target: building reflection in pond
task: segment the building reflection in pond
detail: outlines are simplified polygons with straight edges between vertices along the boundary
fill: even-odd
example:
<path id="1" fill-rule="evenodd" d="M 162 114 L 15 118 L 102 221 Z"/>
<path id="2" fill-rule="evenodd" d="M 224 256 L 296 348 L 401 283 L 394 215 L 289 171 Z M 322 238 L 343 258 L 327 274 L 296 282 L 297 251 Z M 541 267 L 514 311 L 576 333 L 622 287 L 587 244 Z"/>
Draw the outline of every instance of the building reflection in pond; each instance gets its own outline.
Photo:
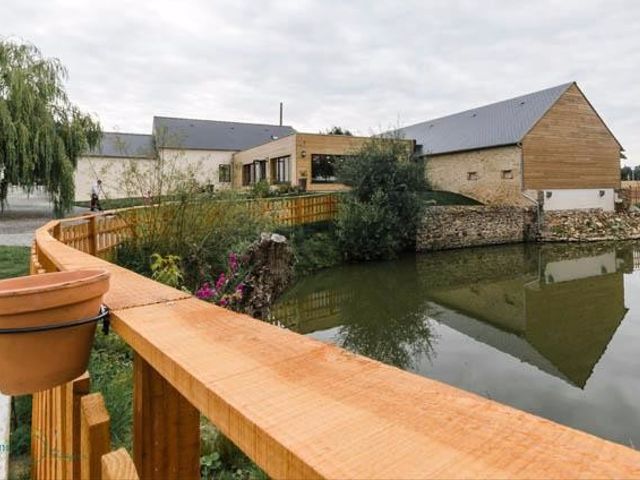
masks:
<path id="1" fill-rule="evenodd" d="M 633 268 L 633 255 L 629 248 L 595 244 L 583 246 L 549 245 L 515 245 L 497 248 L 469 249 L 427 254 L 386 263 L 342 267 L 324 272 L 304 280 L 288 293 L 273 309 L 273 319 L 290 328 L 304 334 L 332 329 L 331 338 L 345 348 L 402 368 L 412 368 L 417 359 L 426 357 L 433 359 L 437 353 L 437 340 L 433 334 L 433 319 L 477 341 L 508 354 L 572 385 L 583 388 L 625 315 L 623 274 Z"/>

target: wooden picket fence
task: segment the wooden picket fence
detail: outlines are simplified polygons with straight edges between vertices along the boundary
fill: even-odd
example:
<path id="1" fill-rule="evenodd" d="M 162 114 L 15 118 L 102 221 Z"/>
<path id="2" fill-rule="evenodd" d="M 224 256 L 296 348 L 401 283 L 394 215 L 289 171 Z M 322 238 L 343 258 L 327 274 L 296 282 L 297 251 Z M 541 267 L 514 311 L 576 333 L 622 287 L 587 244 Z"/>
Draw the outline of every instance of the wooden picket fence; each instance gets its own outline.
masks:
<path id="1" fill-rule="evenodd" d="M 59 223 L 54 234 L 61 242 L 78 250 L 108 260 L 111 250 L 125 239 L 135 235 L 135 226 L 144 220 L 143 210 L 150 208 L 159 208 L 154 206 L 135 207 L 96 214 L 89 214 L 71 221 Z M 250 212 L 271 217 L 276 224 L 286 226 L 294 226 L 329 221 L 334 218 L 337 212 L 338 198 L 337 194 L 322 194 L 284 198 L 270 198 L 238 201 L 245 205 Z"/>
<path id="2" fill-rule="evenodd" d="M 101 393 L 90 393 L 90 376 L 86 374 L 73 381 L 55 388 L 34 394 L 32 408 L 31 477 L 35 479 L 60 479 L 135 480 L 139 478 L 133 461 L 125 449 L 111 451 L 110 418 L 105 406 L 104 400 Z"/>

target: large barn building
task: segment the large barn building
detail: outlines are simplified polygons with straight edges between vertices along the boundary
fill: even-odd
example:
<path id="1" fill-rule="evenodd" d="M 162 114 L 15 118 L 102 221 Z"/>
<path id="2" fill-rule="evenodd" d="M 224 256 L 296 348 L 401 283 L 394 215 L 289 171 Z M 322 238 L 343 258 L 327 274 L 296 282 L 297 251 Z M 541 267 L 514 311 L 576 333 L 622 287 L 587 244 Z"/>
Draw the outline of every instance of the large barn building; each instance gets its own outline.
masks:
<path id="1" fill-rule="evenodd" d="M 426 160 L 426 172 L 432 188 L 464 194 L 483 203 L 522 205 L 541 203 L 546 210 L 589 208 L 614 209 L 615 189 L 620 188 L 620 159 L 623 148 L 575 82 L 529 94 L 399 129 L 404 138 L 416 140 L 418 155 Z"/>

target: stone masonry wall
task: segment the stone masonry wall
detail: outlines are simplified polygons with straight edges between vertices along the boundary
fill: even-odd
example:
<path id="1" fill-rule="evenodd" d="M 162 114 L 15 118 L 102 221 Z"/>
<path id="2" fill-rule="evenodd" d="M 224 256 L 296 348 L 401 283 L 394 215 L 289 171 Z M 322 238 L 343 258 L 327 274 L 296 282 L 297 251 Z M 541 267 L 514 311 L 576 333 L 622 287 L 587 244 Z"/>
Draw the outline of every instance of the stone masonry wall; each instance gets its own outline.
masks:
<path id="1" fill-rule="evenodd" d="M 535 241 L 537 237 L 537 221 L 536 208 L 530 207 L 493 206 L 435 206 L 426 208 L 421 226 L 418 231 L 416 246 L 417 251 L 434 250 L 511 243 L 527 241 Z"/>
<path id="2" fill-rule="evenodd" d="M 521 148 L 514 146 L 455 153 L 428 157 L 425 166 L 426 177 L 432 189 L 455 192 L 477 200 L 484 204 L 491 205 L 511 205 L 526 206 L 532 204 L 521 195 Z"/>

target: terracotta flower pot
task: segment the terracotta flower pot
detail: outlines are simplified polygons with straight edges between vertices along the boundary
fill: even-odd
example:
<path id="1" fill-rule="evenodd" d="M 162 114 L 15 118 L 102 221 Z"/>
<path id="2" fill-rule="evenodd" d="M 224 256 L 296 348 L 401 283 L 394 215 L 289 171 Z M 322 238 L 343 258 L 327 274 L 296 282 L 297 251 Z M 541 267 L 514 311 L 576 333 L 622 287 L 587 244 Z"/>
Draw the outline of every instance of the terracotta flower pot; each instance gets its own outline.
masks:
<path id="1" fill-rule="evenodd" d="M 76 378 L 86 371 L 97 322 L 55 329 L 14 333 L 6 333 L 12 329 L 39 329 L 91 318 L 98 315 L 103 296 L 109 288 L 109 272 L 101 269 L 93 269 L 44 274 L 21 277 L 0 281 L 0 391 L 5 394 L 16 395 L 33 393 L 60 385 Z"/>

